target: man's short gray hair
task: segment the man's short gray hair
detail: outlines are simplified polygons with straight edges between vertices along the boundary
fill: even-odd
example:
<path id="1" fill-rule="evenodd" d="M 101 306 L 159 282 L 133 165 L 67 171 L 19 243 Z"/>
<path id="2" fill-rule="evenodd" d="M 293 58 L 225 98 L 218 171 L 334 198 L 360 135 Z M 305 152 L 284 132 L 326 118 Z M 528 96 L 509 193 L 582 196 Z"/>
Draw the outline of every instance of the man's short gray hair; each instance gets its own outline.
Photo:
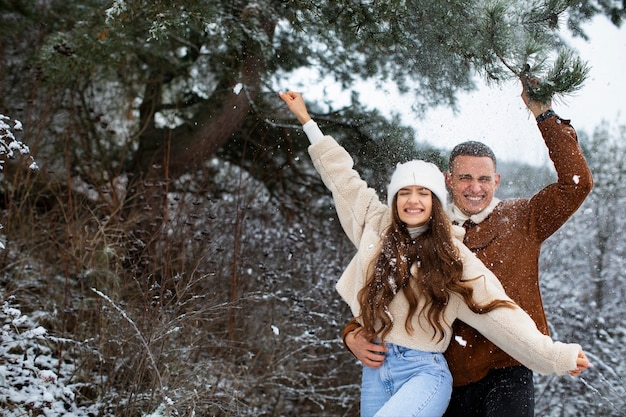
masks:
<path id="1" fill-rule="evenodd" d="M 481 142 L 475 141 L 467 141 L 459 144 L 454 147 L 450 154 L 449 161 L 449 170 L 452 170 L 453 163 L 456 157 L 461 156 L 488 157 L 492 160 L 494 164 L 494 169 L 496 166 L 496 158 L 493 152 L 490 147 Z"/>

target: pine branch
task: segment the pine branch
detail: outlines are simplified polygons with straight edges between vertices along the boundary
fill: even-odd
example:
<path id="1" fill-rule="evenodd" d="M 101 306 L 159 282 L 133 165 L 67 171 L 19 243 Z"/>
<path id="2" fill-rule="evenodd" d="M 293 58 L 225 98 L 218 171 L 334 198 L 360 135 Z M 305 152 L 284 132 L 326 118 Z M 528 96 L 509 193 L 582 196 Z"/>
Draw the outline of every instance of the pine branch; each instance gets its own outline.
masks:
<path id="1" fill-rule="evenodd" d="M 546 0 L 532 4 L 521 20 L 511 19 L 510 5 L 505 2 L 496 1 L 485 10 L 485 24 L 483 28 L 490 49 L 504 68 L 522 80 L 533 100 L 546 103 L 555 95 L 564 95 L 573 93 L 581 88 L 589 72 L 589 67 L 574 51 L 562 47 L 555 32 L 558 28 L 559 18 L 569 5 L 567 0 Z M 557 55 L 551 63 L 554 54 Z"/>
<path id="2" fill-rule="evenodd" d="M 577 56 L 572 50 L 566 49 L 560 51 L 552 67 L 546 71 L 542 71 L 543 63 L 532 68 L 528 63 L 519 76 L 525 84 L 530 97 L 536 101 L 547 103 L 555 95 L 561 95 L 570 94 L 580 89 L 587 77 L 590 69 L 587 63 Z"/>

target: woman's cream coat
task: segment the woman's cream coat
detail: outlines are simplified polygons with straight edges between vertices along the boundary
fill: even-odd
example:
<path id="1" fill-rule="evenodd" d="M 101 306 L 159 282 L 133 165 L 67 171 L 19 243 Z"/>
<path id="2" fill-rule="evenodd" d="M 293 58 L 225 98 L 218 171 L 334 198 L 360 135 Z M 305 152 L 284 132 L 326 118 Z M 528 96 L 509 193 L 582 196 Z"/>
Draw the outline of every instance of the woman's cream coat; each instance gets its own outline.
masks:
<path id="1" fill-rule="evenodd" d="M 475 328 L 510 355 L 532 370 L 544 374 L 564 374 L 576 368 L 576 358 L 581 349 L 580 345 L 555 342 L 538 331 L 532 319 L 520 308 L 498 308 L 488 314 L 475 314 L 465 304 L 461 296 L 453 295 L 444 313 L 445 336 L 438 342 L 439 335 L 435 336 L 434 330 L 418 311 L 412 319 L 413 331 L 410 335 L 405 328 L 408 305 L 401 291 L 395 297 L 389 307 L 393 322 L 392 331 L 385 337 L 387 342 L 419 350 L 433 352 L 444 352 L 451 341 L 451 324 L 457 318 Z M 358 250 L 336 285 L 337 290 L 350 307 L 355 317 L 359 317 L 360 309 L 357 297 L 359 291 L 365 284 L 367 268 L 379 252 L 383 234 L 391 220 L 389 207 L 381 202 L 376 192 L 365 183 L 354 169 L 352 157 L 329 135 L 310 145 L 309 152 L 315 166 L 325 184 L 332 193 L 339 219 L 345 232 Z M 464 265 L 463 280 L 473 287 L 475 299 L 480 305 L 496 298 L 509 300 L 497 278 L 462 243 L 463 229 L 454 225 L 455 241 Z M 451 342 L 463 344 L 464 340 L 456 340 Z"/>

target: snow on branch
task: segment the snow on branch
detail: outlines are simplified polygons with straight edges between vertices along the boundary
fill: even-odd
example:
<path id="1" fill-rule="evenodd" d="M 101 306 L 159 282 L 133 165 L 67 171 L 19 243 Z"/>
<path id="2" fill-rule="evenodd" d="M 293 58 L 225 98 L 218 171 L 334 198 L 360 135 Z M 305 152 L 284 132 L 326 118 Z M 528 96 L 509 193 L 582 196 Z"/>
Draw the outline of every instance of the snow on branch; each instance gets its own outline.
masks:
<path id="1" fill-rule="evenodd" d="M 8 159 L 14 159 L 17 153 L 20 155 L 29 155 L 31 162 L 28 169 L 37 170 L 38 166 L 30 154 L 30 150 L 28 146 L 15 138 L 13 131 L 21 131 L 23 127 L 21 122 L 17 120 L 12 120 L 10 117 L 0 114 L 0 171 L 3 170 L 4 164 L 4 156 Z"/>

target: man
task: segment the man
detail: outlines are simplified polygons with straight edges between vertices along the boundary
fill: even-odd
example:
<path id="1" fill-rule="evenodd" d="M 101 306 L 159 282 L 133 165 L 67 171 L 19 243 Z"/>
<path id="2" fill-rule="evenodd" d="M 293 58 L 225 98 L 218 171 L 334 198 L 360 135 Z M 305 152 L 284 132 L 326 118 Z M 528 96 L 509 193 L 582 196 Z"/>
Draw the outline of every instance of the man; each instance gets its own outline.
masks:
<path id="1" fill-rule="evenodd" d="M 464 242 L 501 281 L 508 295 L 528 312 L 543 333 L 549 332 L 541 298 L 538 281 L 540 248 L 542 243 L 565 223 L 583 202 L 593 186 L 592 177 L 577 140 L 576 132 L 567 120 L 562 119 L 551 110 L 550 105 L 532 101 L 524 89 L 521 96 L 535 118 L 558 175 L 558 181 L 545 187 L 531 198 L 501 201 L 494 197 L 501 178 L 496 171 L 496 158 L 487 146 L 478 142 L 464 142 L 452 150 L 446 181 L 454 202 L 449 207 L 449 215 L 452 221 L 466 228 Z M 455 336 L 445 354 L 455 381 L 452 397 L 445 417 L 481 417 L 485 416 L 534 417 L 534 393 L 532 372 L 520 364 L 464 323 L 455 322 Z M 365 366 L 380 367 L 383 356 L 379 354 L 384 348 L 371 342 L 370 338 L 362 332 L 357 322 L 353 320 L 344 329 L 342 336 L 347 347 Z"/>

